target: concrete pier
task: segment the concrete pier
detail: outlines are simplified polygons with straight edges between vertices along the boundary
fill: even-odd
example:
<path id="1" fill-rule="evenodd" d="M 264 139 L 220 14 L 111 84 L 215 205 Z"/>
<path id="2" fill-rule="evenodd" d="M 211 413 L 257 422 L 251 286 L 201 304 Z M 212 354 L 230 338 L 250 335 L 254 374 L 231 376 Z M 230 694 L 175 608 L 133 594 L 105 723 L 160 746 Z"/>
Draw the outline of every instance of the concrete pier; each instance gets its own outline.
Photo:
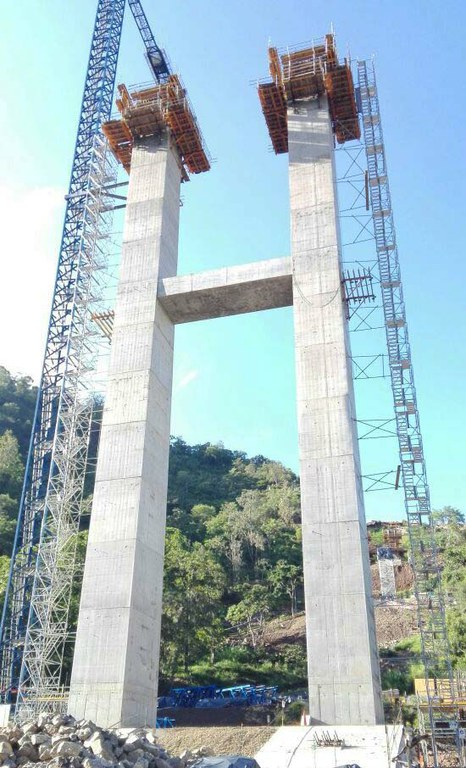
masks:
<path id="1" fill-rule="evenodd" d="M 77 718 L 91 719 L 101 726 L 155 725 L 158 677 L 168 465 L 174 327 L 157 298 L 158 280 L 177 274 L 180 172 L 177 158 L 165 139 L 150 137 L 133 148 L 119 286 L 116 307 L 108 385 L 103 420 L 71 684 L 69 711 Z"/>
<path id="2" fill-rule="evenodd" d="M 332 725 L 373 725 L 383 722 L 383 716 L 356 422 L 346 307 L 342 294 L 339 233 L 332 130 L 327 103 L 324 98 L 296 101 L 288 111 L 288 133 L 292 255 L 284 258 L 210 271 L 194 275 L 177 276 L 180 168 L 177 157 L 166 141 L 153 137 L 142 140 L 133 148 L 119 289 L 115 312 L 109 380 L 105 405 L 72 677 L 69 711 L 78 718 L 89 718 L 101 725 L 141 726 L 155 722 L 161 617 L 174 324 L 293 305 L 294 310 L 306 617 L 310 712 L 313 722 Z"/>
<path id="3" fill-rule="evenodd" d="M 332 130 L 326 98 L 298 101 L 288 112 L 289 170 L 298 421 L 303 532 L 303 546 L 310 715 L 314 723 L 371 725 L 383 722 L 377 647 L 371 593 L 371 584 L 353 391 L 348 330 L 341 290 L 340 239 L 338 218 Z"/>

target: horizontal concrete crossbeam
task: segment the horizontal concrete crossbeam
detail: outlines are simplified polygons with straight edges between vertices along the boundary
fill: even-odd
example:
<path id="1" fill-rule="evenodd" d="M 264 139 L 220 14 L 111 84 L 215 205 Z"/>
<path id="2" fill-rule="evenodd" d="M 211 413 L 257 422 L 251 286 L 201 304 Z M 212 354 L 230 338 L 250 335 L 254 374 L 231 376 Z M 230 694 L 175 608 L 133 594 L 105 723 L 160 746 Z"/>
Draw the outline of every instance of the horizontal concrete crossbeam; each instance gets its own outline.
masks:
<path id="1" fill-rule="evenodd" d="M 158 300 L 173 323 L 177 324 L 287 306 L 291 306 L 293 302 L 291 258 L 287 257 L 257 262 L 198 273 L 160 279 L 158 283 Z"/>

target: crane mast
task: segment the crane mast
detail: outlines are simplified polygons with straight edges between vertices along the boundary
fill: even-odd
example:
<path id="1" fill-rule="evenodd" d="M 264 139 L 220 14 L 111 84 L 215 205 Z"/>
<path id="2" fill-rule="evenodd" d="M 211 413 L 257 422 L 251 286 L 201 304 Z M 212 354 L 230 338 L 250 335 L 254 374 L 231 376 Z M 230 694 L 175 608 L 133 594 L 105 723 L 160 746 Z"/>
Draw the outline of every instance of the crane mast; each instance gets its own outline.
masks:
<path id="1" fill-rule="evenodd" d="M 110 118 L 126 0 L 98 0 L 75 147 L 43 365 L 35 412 L 0 631 L 0 695 L 3 702 L 16 702 L 16 713 L 22 717 L 30 716 L 41 709 L 46 709 L 63 683 L 63 668 L 67 647 L 72 641 L 69 629 L 69 612 L 76 562 L 76 553 L 95 404 L 92 388 L 92 375 L 97 359 L 98 332 L 92 322 L 91 309 L 97 305 L 102 289 L 102 273 L 105 268 L 113 205 L 109 204 L 109 190 L 115 187 L 117 170 L 101 131 L 102 123 Z M 156 43 L 139 0 L 128 1 L 144 43 L 149 64 L 156 80 L 162 83 L 170 74 L 165 55 Z"/>

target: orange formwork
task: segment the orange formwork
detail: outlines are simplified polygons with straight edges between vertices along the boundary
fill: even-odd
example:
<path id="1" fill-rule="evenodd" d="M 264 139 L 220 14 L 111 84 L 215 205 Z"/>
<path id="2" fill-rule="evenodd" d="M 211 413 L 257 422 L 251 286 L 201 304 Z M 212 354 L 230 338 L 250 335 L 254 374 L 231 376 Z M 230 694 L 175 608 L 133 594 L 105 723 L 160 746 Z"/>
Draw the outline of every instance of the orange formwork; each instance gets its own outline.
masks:
<path id="1" fill-rule="evenodd" d="M 273 147 L 276 154 L 284 153 L 288 152 L 287 109 L 284 93 L 282 88 L 274 82 L 262 85 L 259 89 L 259 97 L 263 113 L 264 113 Z"/>
<path id="2" fill-rule="evenodd" d="M 171 75 L 166 83 L 130 93 L 124 85 L 118 85 L 119 97 L 116 102 L 122 117 L 118 120 L 112 120 L 103 124 L 102 128 L 112 151 L 128 173 L 130 172 L 132 147 L 138 139 L 160 134 L 167 129 L 178 151 L 183 171 L 183 179 L 187 180 L 190 174 L 197 174 L 210 169 L 210 164 L 200 130 L 185 91 L 177 75 Z"/>
<path id="3" fill-rule="evenodd" d="M 274 150 L 278 154 L 288 152 L 287 115 L 287 106 L 303 99 L 316 98 L 327 94 L 334 133 L 338 143 L 360 138 L 360 129 L 351 70 L 347 62 L 339 64 L 336 51 L 334 36 L 329 33 L 321 44 L 279 55 L 276 48 L 269 48 L 269 68 L 272 81 L 258 85 L 260 102 Z"/>

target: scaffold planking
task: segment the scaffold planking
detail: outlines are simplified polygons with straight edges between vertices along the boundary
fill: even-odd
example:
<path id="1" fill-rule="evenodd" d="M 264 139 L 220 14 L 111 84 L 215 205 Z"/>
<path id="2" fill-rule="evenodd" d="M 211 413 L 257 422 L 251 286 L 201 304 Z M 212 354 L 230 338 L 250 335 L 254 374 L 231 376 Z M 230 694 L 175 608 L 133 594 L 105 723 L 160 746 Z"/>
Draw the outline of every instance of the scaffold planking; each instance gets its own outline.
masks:
<path id="1" fill-rule="evenodd" d="M 359 138 L 361 134 L 351 69 L 345 58 L 343 65 L 339 63 L 333 34 L 327 34 L 321 44 L 280 54 L 276 48 L 269 48 L 269 70 L 272 81 L 259 84 L 258 89 L 260 102 L 275 154 L 288 153 L 287 106 L 302 99 L 317 98 L 325 94 L 328 100 L 334 135 L 339 144 Z"/>
<path id="2" fill-rule="evenodd" d="M 183 180 L 188 181 L 189 173 L 196 174 L 210 170 L 210 163 L 204 141 L 195 116 L 184 88 L 178 75 L 171 74 L 166 83 L 131 92 L 122 84 L 118 85 L 119 97 L 115 102 L 122 116 L 120 120 L 112 120 L 103 124 L 103 131 L 115 156 L 129 174 L 132 150 L 135 140 L 159 134 L 168 129 L 178 151 L 183 171 Z"/>

